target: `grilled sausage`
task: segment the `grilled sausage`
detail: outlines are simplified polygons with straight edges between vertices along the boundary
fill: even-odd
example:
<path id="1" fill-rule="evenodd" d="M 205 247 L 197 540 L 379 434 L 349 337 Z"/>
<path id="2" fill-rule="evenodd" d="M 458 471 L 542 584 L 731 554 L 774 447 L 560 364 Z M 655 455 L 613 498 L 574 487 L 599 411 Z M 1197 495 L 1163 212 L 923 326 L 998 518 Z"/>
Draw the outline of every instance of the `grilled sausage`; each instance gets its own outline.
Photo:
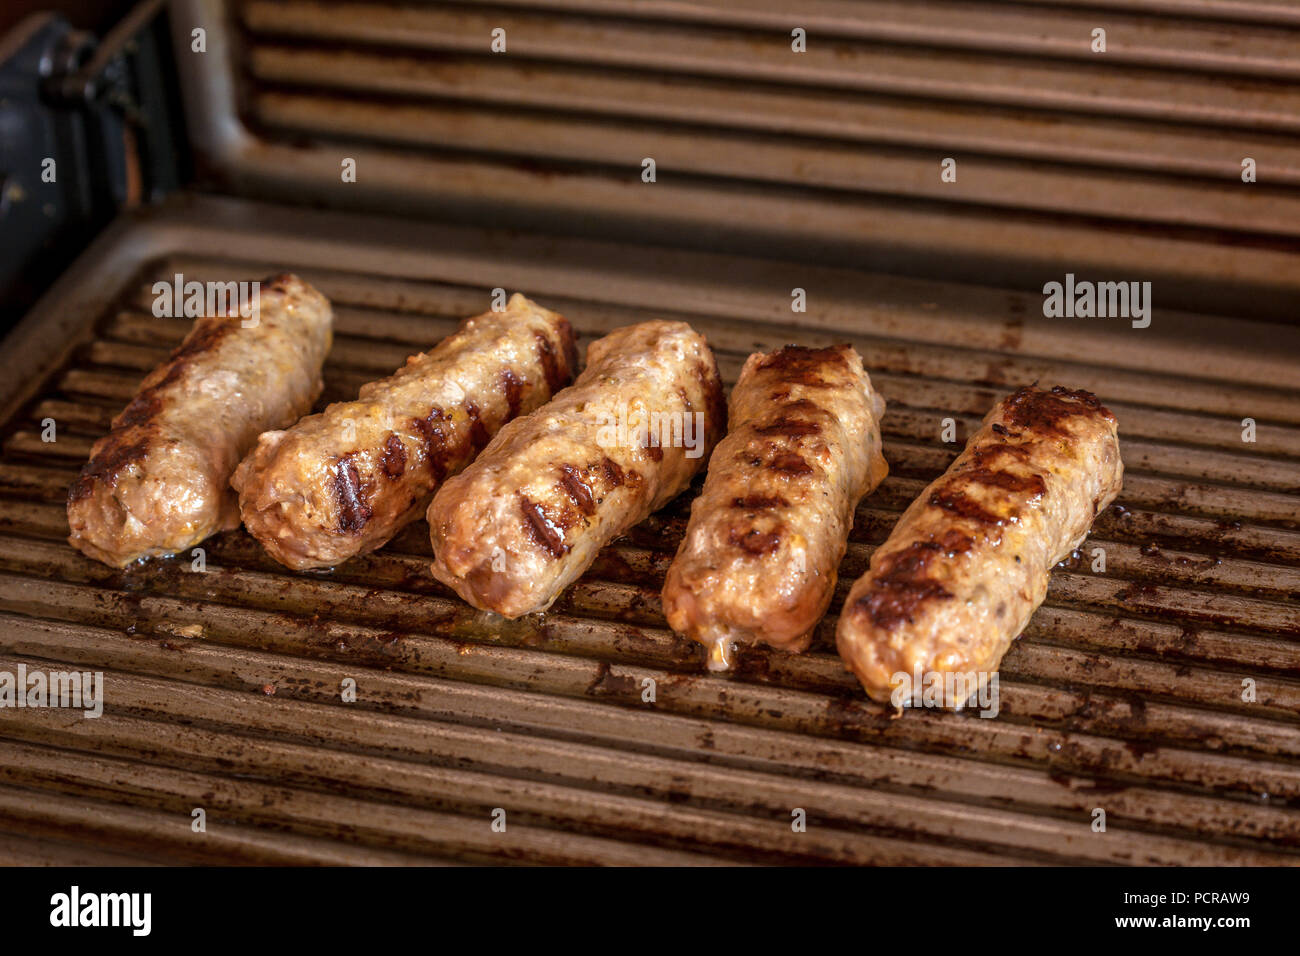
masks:
<path id="1" fill-rule="evenodd" d="M 540 410 L 503 428 L 475 463 L 440 488 L 428 511 L 436 577 L 473 605 L 512 618 L 545 609 L 590 566 L 600 548 L 679 494 L 702 466 L 725 426 L 725 407 L 715 360 L 704 338 L 682 322 L 653 321 L 616 330 L 589 346 L 587 367 L 573 385 Z"/>
<path id="2" fill-rule="evenodd" d="M 111 432 L 94 444 L 90 459 L 69 491 L 67 507 L 71 544 L 88 556 L 118 568 L 142 558 L 179 552 L 218 532 L 239 526 L 239 512 L 229 481 L 232 471 L 263 430 L 287 426 L 308 410 L 322 388 L 321 369 L 331 343 L 332 315 L 327 299 L 295 276 L 283 274 L 261 281 L 256 323 L 247 325 L 239 315 L 201 317 L 171 357 L 146 377 L 131 403 L 113 420 Z"/>
<path id="3" fill-rule="evenodd" d="M 793 653 L 807 650 L 815 627 L 830 605 L 857 503 L 887 475 L 879 426 L 885 403 L 873 389 L 857 352 L 847 344 L 819 350 L 790 346 L 771 353 L 750 355 L 730 396 L 729 432 L 713 453 L 703 491 L 693 504 L 686 534 L 664 582 L 663 605 L 670 627 L 709 647 L 709 668 L 727 669 L 733 642 L 762 642 Z"/>
<path id="4" fill-rule="evenodd" d="M 903 514 L 885 543 L 872 554 L 869 571 L 852 587 L 837 628 L 838 651 L 872 698 L 887 702 L 900 675 L 974 674 L 977 682 L 995 671 L 1008 648 L 1046 596 L 1049 570 L 1083 541 L 1096 515 L 1111 503 L 1121 488 L 1123 473 L 1115 418 L 1091 393 L 1056 387 L 1049 390 L 1024 387 L 996 405 L 945 474 L 925 489 Z"/>
<path id="5" fill-rule="evenodd" d="M 571 379 L 577 362 L 574 334 L 567 320 L 516 293 L 503 313 L 489 312 L 469 319 L 431 351 L 408 358 L 405 366 L 386 379 L 364 385 L 356 401 L 334 404 L 287 430 L 262 434 L 254 451 L 241 463 L 233 478 L 245 526 L 280 563 L 295 569 L 329 567 L 382 546 L 402 527 L 421 516 L 439 482 L 463 469 L 505 423 L 540 406 Z"/>

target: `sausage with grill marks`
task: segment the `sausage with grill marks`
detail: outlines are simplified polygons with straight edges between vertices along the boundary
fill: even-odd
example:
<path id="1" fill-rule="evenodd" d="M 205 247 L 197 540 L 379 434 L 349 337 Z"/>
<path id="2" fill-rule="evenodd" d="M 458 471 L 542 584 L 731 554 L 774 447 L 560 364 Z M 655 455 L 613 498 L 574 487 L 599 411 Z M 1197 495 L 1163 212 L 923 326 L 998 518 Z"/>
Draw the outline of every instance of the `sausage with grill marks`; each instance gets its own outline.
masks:
<path id="1" fill-rule="evenodd" d="M 358 400 L 334 404 L 289 429 L 262 435 L 255 450 L 240 465 L 233 479 L 246 527 L 278 561 L 293 569 L 329 567 L 376 549 L 423 512 L 439 482 L 465 468 L 503 424 L 540 406 L 570 380 L 578 360 L 573 332 L 567 320 L 516 293 L 503 312 L 489 312 L 470 318 L 428 353 L 413 356 L 391 377 L 362 386 Z"/>
<path id="2" fill-rule="evenodd" d="M 436 577 L 473 605 L 512 618 L 545 609 L 590 566 L 600 549 L 685 490 L 725 428 L 725 407 L 715 359 L 704 338 L 682 322 L 653 321 L 616 330 L 589 346 L 588 365 L 573 385 L 540 410 L 503 428 L 473 465 L 441 486 L 428 511 Z"/>
<path id="3" fill-rule="evenodd" d="M 70 490 L 67 507 L 71 544 L 90 557 L 118 568 L 142 558 L 184 551 L 216 532 L 239 526 L 239 508 L 229 483 L 232 472 L 263 430 L 287 426 L 309 410 L 322 388 L 321 371 L 332 337 L 331 306 L 324 296 L 295 276 L 284 274 L 261 281 L 255 323 L 236 315 L 200 317 L 172 357 L 148 375 L 130 404 L 113 420 L 111 433 L 95 443 L 88 463 Z"/>
<path id="4" fill-rule="evenodd" d="M 727 669 L 734 642 L 761 642 L 791 652 L 803 652 L 831 601 L 857 503 L 887 475 L 879 426 L 885 403 L 873 389 L 857 352 L 847 344 L 818 350 L 793 346 L 749 357 L 730 396 L 729 431 L 713 453 L 703 491 L 693 503 L 687 531 L 665 580 L 662 603 L 670 626 L 708 647 L 710 669 Z"/>
<path id="5" fill-rule="evenodd" d="M 837 627 L 838 651 L 872 698 L 888 702 L 900 674 L 930 682 L 933 675 L 964 674 L 986 680 L 1046 595 L 1049 571 L 1084 540 L 1096 515 L 1111 503 L 1121 489 L 1123 472 L 1115 418 L 1092 394 L 1056 386 L 1049 390 L 1024 387 L 996 405 L 945 474 L 925 489 L 900 518 L 887 540 L 872 555 L 869 571 L 852 586 Z"/>

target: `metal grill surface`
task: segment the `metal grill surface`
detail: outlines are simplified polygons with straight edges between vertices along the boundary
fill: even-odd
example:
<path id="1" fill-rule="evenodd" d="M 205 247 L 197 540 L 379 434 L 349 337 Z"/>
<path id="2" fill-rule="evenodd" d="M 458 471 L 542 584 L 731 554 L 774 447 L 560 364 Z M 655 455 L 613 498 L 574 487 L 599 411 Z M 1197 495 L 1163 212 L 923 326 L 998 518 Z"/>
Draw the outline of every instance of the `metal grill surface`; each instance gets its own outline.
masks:
<path id="1" fill-rule="evenodd" d="M 103 670 L 107 707 L 99 720 L 58 709 L 0 709 L 0 860 L 32 862 L 605 863 L 1295 863 L 1300 860 L 1300 389 L 1290 330 L 1158 311 L 1152 329 L 1042 318 L 1039 296 L 779 263 L 278 209 L 242 201 L 183 198 L 105 234 L 11 340 L 2 364 L 5 425 L 0 480 L 0 668 Z M 1054 571 L 1048 599 L 1002 664 L 999 717 L 914 711 L 896 720 L 866 700 L 833 651 L 835 605 L 806 656 L 746 649 L 734 677 L 708 676 L 698 647 L 666 630 L 657 593 L 686 521 L 689 493 L 614 544 L 548 614 L 506 624 L 474 611 L 431 579 L 426 525 L 417 522 L 380 551 L 326 573 L 288 573 L 241 530 L 210 539 L 202 573 L 186 557 L 119 572 L 91 562 L 66 545 L 65 493 L 94 440 L 189 323 L 150 314 L 154 279 L 252 279 L 283 268 L 297 271 L 334 301 L 337 327 L 322 402 L 348 398 L 485 307 L 491 287 L 524 291 L 568 316 L 584 339 L 651 317 L 684 318 L 709 337 L 729 385 L 751 349 L 851 340 L 890 406 L 883 424 L 891 477 L 861 505 L 841 573 L 839 600 L 908 501 L 947 465 L 982 414 L 1006 391 L 1033 380 L 1096 390 L 1118 416 L 1128 476 L 1119 503 L 1099 517 L 1082 557 Z M 792 287 L 808 290 L 808 313 L 790 313 Z M 939 441 L 943 418 L 955 419 L 957 444 Z M 1242 418 L 1257 420 L 1257 442 L 1242 442 Z M 1090 549 L 1105 549 L 1106 571 L 1093 573 Z M 357 681 L 356 703 L 339 699 L 344 679 Z M 206 833 L 190 828 L 195 807 L 207 813 Z M 493 809 L 506 810 L 506 832 L 491 829 Z M 806 811 L 807 832 L 791 828 L 795 809 Z M 47 419 L 58 424 L 54 443 L 40 437 Z M 1096 808 L 1106 810 L 1105 833 L 1092 828 Z"/>

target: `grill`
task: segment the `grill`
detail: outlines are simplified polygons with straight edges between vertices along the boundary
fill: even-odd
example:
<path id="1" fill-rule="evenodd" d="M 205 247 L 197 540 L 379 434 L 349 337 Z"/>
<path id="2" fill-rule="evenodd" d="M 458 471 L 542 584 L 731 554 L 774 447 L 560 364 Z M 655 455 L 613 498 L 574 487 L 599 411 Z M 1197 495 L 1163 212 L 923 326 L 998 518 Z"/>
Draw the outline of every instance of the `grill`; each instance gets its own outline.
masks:
<path id="1" fill-rule="evenodd" d="M 175 4 L 171 24 L 185 51 L 193 25 L 207 25 L 210 66 L 183 66 L 193 142 L 208 180 L 239 197 L 185 193 L 114 223 L 44 299 L 0 353 L 0 668 L 103 670 L 105 713 L 0 708 L 0 860 L 20 862 L 457 863 L 1296 864 L 1300 854 L 1300 336 L 1294 320 L 1297 89 L 1293 8 L 1164 0 L 1118 4 L 810 3 L 807 60 L 792 56 L 780 4 L 619 2 L 401 7 L 252 1 L 232 11 L 212 2 Z M 710 339 L 728 386 L 751 350 L 852 341 L 890 407 L 883 424 L 891 477 L 860 506 L 840 582 L 840 600 L 907 503 L 948 465 L 986 410 L 1011 388 L 1036 380 L 1095 390 L 1118 417 L 1127 472 L 1123 496 L 1052 579 L 1048 599 L 1002 663 L 999 716 L 916 711 L 896 719 L 866 699 L 833 650 L 838 600 L 805 656 L 745 648 L 734 676 L 707 675 L 700 649 L 666 629 L 657 592 L 684 528 L 690 493 L 611 546 L 549 613 L 506 624 L 475 611 L 434 582 L 423 521 L 378 552 L 325 573 L 288 573 L 240 530 L 209 540 L 203 572 L 185 556 L 118 573 L 66 546 L 65 491 L 110 419 L 189 325 L 149 313 L 155 279 L 248 279 L 295 270 L 335 303 L 337 329 L 322 402 L 341 400 L 445 335 L 496 287 L 523 291 L 569 317 L 584 340 L 650 317 L 686 320 Z M 1154 280 L 1155 321 L 1044 319 L 1037 282 L 1069 272 Z M 1097 17 L 1112 27 L 1114 66 L 1089 62 L 1085 37 Z M 957 152 L 959 193 L 941 193 L 937 159 Z M 1269 182 L 1236 186 L 1245 142 Z M 496 25 L 519 57 L 486 53 Z M 339 182 L 340 157 L 357 159 L 357 183 Z M 657 157 L 659 182 L 640 181 L 642 157 Z M 807 290 L 808 312 L 791 313 L 792 289 Z M 330 204 L 332 211 L 291 208 L 271 199 Z M 193 809 L 206 811 L 206 833 L 191 831 Z"/>

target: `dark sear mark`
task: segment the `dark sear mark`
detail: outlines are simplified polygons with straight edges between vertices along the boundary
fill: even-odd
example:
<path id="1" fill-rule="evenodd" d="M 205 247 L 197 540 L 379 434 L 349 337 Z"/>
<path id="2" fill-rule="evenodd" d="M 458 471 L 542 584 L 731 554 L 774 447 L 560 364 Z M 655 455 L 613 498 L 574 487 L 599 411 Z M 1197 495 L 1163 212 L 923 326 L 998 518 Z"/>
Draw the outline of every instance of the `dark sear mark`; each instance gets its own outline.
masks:
<path id="1" fill-rule="evenodd" d="M 778 435 L 794 438 L 821 433 L 820 423 L 799 419 L 792 419 L 784 416 L 771 423 L 753 428 L 755 432 L 762 435 Z"/>
<path id="2" fill-rule="evenodd" d="M 970 472 L 994 472 L 1004 470 L 993 466 L 1005 458 L 1018 463 L 1028 463 L 1032 456 L 1031 446 L 1023 444 L 1000 444 L 980 445 L 972 451 L 964 466 Z"/>
<path id="3" fill-rule="evenodd" d="M 142 461 L 147 453 L 150 437 L 144 434 L 133 441 L 125 441 L 125 430 L 111 434 L 105 447 L 86 464 L 70 488 L 68 498 L 69 502 L 76 502 L 92 496 L 97 483 L 103 481 L 113 488 L 121 474 L 129 465 Z"/>
<path id="4" fill-rule="evenodd" d="M 80 501 L 92 495 L 95 485 L 101 481 L 113 486 L 125 468 L 144 459 L 156 429 L 150 426 L 163 409 L 164 401 L 163 391 L 176 382 L 194 365 L 197 359 L 211 352 L 238 327 L 233 323 L 217 317 L 201 318 L 182 344 L 171 352 L 164 372 L 155 383 L 139 391 L 115 419 L 105 445 L 82 469 L 69 491 L 68 502 Z M 130 429 L 145 430 L 145 434 L 126 435 Z"/>
<path id="5" fill-rule="evenodd" d="M 359 471 L 349 455 L 339 459 L 335 469 L 334 482 L 334 491 L 339 511 L 339 530 L 354 533 L 361 531 L 373 515 L 372 510 L 364 500 Z"/>
<path id="6" fill-rule="evenodd" d="M 390 479 L 400 478 L 405 472 L 406 458 L 406 450 L 400 438 L 395 434 L 390 433 L 385 441 L 384 450 L 380 462 L 383 474 Z"/>
<path id="7" fill-rule="evenodd" d="M 625 480 L 624 471 L 618 464 L 608 457 L 604 457 L 597 467 L 603 478 L 603 482 L 607 490 L 612 490 L 624 484 Z"/>
<path id="8" fill-rule="evenodd" d="M 765 357 L 758 367 L 762 370 L 770 369 L 778 373 L 783 381 L 808 387 L 826 386 L 825 373 L 829 366 L 839 366 L 848 370 L 849 364 L 844 353 L 849 345 L 840 345 L 819 349 L 813 349 L 792 345 L 788 345 Z"/>
<path id="9" fill-rule="evenodd" d="M 1013 507 L 1005 517 L 990 511 L 961 490 L 961 486 L 966 483 L 994 487 L 1017 494 L 1024 494 L 1026 502 L 1041 498 L 1047 492 L 1044 478 L 1039 474 L 1018 475 L 1005 471 L 994 471 L 984 467 L 960 471 L 948 477 L 929 497 L 929 504 L 960 516 L 983 524 L 998 525 L 1018 519 L 1019 511 Z"/>
<path id="10" fill-rule="evenodd" d="M 804 475 L 813 473 L 813 469 L 802 456 L 792 451 L 780 451 L 765 464 L 769 469 L 788 475 Z M 763 464 L 761 460 L 754 462 L 758 465 Z"/>
<path id="11" fill-rule="evenodd" d="M 959 472 L 955 477 L 978 484 L 995 487 L 1008 491 L 1024 495 L 1029 498 L 1037 498 L 1046 495 L 1046 486 L 1044 478 L 1038 474 L 1018 475 L 1005 471 L 978 467 Z"/>
<path id="12" fill-rule="evenodd" d="M 559 336 L 561 352 L 557 354 L 556 348 L 549 337 L 540 331 L 535 334 L 539 356 L 550 393 L 554 395 L 570 381 L 577 364 L 576 341 L 572 327 L 565 319 L 561 318 L 558 324 L 557 332 Z"/>
<path id="13" fill-rule="evenodd" d="M 776 550 L 781 540 L 779 532 L 775 531 L 763 532 L 753 529 L 741 534 L 732 529 L 729 536 L 730 543 L 751 555 L 762 555 Z"/>
<path id="14" fill-rule="evenodd" d="M 927 601 L 951 599 L 952 594 L 936 581 L 927 576 L 928 566 L 938 556 L 950 558 L 969 552 L 975 543 L 973 537 L 951 529 L 938 539 L 912 542 L 899 551 L 885 557 L 873 578 L 870 590 L 855 602 L 855 611 L 863 613 L 878 627 L 891 630 L 905 622 L 911 623 L 914 613 Z"/>
<path id="15" fill-rule="evenodd" d="M 424 447 L 424 459 L 427 463 L 435 481 L 441 482 L 447 471 L 447 464 L 445 457 L 450 445 L 449 428 L 450 420 L 441 408 L 433 407 L 425 418 L 412 419 L 413 428 L 419 436 Z"/>
<path id="16" fill-rule="evenodd" d="M 1069 430 L 1063 426 L 1071 418 L 1083 416 L 1104 418 L 1114 421 L 1113 415 L 1092 393 L 1081 390 L 1070 390 L 1058 385 L 1047 391 L 1028 386 L 1020 389 L 1004 401 L 1004 418 L 1009 426 L 1045 434 L 1068 436 Z"/>
<path id="17" fill-rule="evenodd" d="M 732 507 L 745 510 L 761 510 L 780 507 L 787 507 L 789 503 L 784 497 L 751 494 L 746 496 L 733 499 Z"/>
<path id="18" fill-rule="evenodd" d="M 194 359 L 213 350 L 238 327 L 235 323 L 219 317 L 201 319 L 196 327 L 182 344 L 173 351 L 169 360 L 174 365 L 189 363 Z M 170 369 L 164 381 L 173 379 L 173 374 L 177 369 Z"/>
<path id="19" fill-rule="evenodd" d="M 538 504 L 520 493 L 521 510 L 525 520 L 525 525 L 534 543 L 545 549 L 553 558 L 559 558 L 569 550 L 559 529 L 555 527 Z"/>
<path id="20" fill-rule="evenodd" d="M 646 444 L 642 449 L 650 460 L 657 463 L 663 460 L 663 449 L 656 444 Z"/>
<path id="21" fill-rule="evenodd" d="M 591 490 L 582 479 L 580 471 L 567 464 L 562 464 L 561 471 L 560 486 L 573 500 L 581 512 L 588 517 L 593 516 L 596 512 L 596 507 Z"/>
<path id="22" fill-rule="evenodd" d="M 565 531 L 594 516 L 608 494 L 625 484 L 634 487 L 642 480 L 640 474 L 634 471 L 625 471 L 613 460 L 606 457 L 600 461 L 587 466 L 585 470 L 566 463 L 560 465 L 560 476 L 557 483 L 560 490 L 571 500 L 572 504 L 561 503 L 559 512 L 546 518 L 552 528 Z"/>
<path id="23" fill-rule="evenodd" d="M 984 524 L 1001 525 L 1006 519 L 986 509 L 963 492 L 952 490 L 941 490 L 931 494 L 929 504 L 964 518 Z"/>
<path id="24" fill-rule="evenodd" d="M 692 367 L 692 372 L 700 387 L 705 406 L 705 418 L 708 435 L 707 444 L 711 448 L 726 431 L 727 419 L 727 410 L 726 399 L 715 362 L 697 361 Z"/>
<path id="25" fill-rule="evenodd" d="M 139 425 L 146 425 L 158 414 L 162 411 L 162 402 L 156 387 L 146 390 L 135 396 L 123 411 L 114 421 L 113 430 L 124 429 Z"/>
<path id="26" fill-rule="evenodd" d="M 565 365 L 565 377 L 558 385 L 563 386 L 575 375 L 578 365 L 577 338 L 571 324 L 561 315 L 557 323 L 557 332 L 560 338 L 561 352 Z M 552 392 L 556 391 L 557 387 L 552 387 Z"/>
<path id="27" fill-rule="evenodd" d="M 475 402 L 466 399 L 465 408 L 469 421 L 468 440 L 470 447 L 467 451 L 476 452 L 486 446 L 490 440 L 490 436 L 481 419 L 480 411 Z"/>
<path id="28" fill-rule="evenodd" d="M 502 387 L 506 398 L 510 418 L 512 419 L 518 415 L 522 404 L 522 397 L 526 382 L 514 373 L 512 369 L 508 367 L 502 369 L 501 376 Z"/>

